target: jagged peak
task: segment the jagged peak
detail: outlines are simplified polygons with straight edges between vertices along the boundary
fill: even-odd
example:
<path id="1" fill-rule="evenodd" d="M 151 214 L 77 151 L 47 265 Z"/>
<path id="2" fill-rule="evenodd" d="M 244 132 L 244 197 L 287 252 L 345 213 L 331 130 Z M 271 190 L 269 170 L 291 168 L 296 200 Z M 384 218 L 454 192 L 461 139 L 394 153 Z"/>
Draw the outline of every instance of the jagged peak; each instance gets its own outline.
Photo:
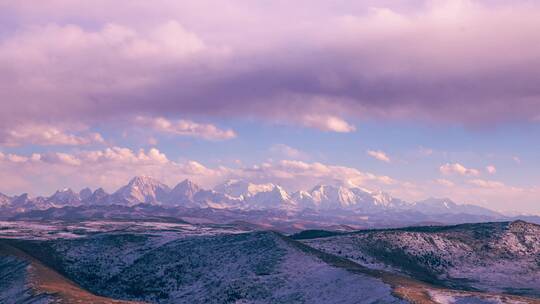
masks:
<path id="1" fill-rule="evenodd" d="M 32 197 L 27 193 L 23 193 L 21 194 L 16 196 L 13 198 L 17 200 L 22 199 L 29 199 Z"/>
<path id="2" fill-rule="evenodd" d="M 99 193 L 108 193 L 101 187 L 99 188 L 98 188 L 93 192 L 94 194 Z"/>
<path id="3" fill-rule="evenodd" d="M 131 179 L 128 184 L 128 185 L 147 184 L 156 184 L 163 185 L 163 183 L 156 179 L 150 176 L 144 175 L 139 175 L 141 176 L 136 176 Z"/>
<path id="4" fill-rule="evenodd" d="M 175 188 L 179 188 L 183 187 L 192 188 L 200 189 L 201 188 L 200 186 L 189 179 L 185 179 L 179 183 L 175 186 Z"/>
<path id="5" fill-rule="evenodd" d="M 77 194 L 70 188 L 62 188 L 64 189 L 60 189 L 54 192 L 53 197 L 54 195 L 65 194 Z"/>

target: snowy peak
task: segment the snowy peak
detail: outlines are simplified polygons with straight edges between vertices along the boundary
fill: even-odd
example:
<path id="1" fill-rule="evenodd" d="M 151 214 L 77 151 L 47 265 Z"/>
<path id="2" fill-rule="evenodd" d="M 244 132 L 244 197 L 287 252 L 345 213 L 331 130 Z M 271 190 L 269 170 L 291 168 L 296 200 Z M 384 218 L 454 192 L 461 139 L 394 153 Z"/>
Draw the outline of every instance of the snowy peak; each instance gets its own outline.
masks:
<path id="1" fill-rule="evenodd" d="M 215 187 L 215 192 L 221 193 L 229 197 L 234 200 L 244 200 L 244 208 L 249 209 L 270 209 L 274 208 L 281 209 L 294 209 L 296 204 L 291 198 L 287 191 L 281 186 L 270 183 L 260 184 L 256 184 L 240 180 L 229 180 L 222 184 Z"/>
<path id="2" fill-rule="evenodd" d="M 157 187 L 169 187 L 162 183 L 158 180 L 148 176 L 137 176 L 132 178 L 129 182 L 127 186 L 132 188 L 134 187 L 138 187 L 142 189 L 150 187 L 156 188 Z"/>
<path id="3" fill-rule="evenodd" d="M 217 186 L 212 190 L 203 189 L 198 185 L 187 179 L 179 183 L 172 189 L 155 179 L 145 176 L 138 176 L 130 180 L 128 184 L 122 187 L 112 194 L 107 194 L 101 187 L 92 193 L 90 189 L 86 188 L 77 193 L 70 189 L 58 190 L 49 198 L 37 197 L 32 199 L 26 193 L 12 198 L 0 194 L 0 207 L 16 212 L 54 207 L 85 205 L 116 205 L 131 206 L 142 204 L 162 205 L 168 207 L 205 208 L 239 210 L 265 210 L 300 211 L 307 209 L 317 212 L 326 212 L 330 214 L 342 211 L 353 214 L 377 214 L 381 212 L 398 212 L 407 211 L 412 214 L 419 213 L 426 215 L 446 215 L 459 216 L 466 215 L 498 217 L 502 215 L 488 209 L 473 205 L 459 205 L 448 199 L 430 199 L 412 204 L 395 198 L 389 194 L 381 191 L 372 191 L 356 187 L 351 188 L 343 186 L 317 185 L 308 191 L 300 190 L 291 195 L 282 186 L 270 183 L 257 184 L 242 180 L 229 180 Z"/>
<path id="4" fill-rule="evenodd" d="M 74 192 L 71 188 L 67 188 L 62 190 L 57 190 L 53 195 L 46 199 L 48 200 L 46 201 L 56 206 L 73 205 L 79 204 L 81 200 L 79 194 Z"/>
<path id="5" fill-rule="evenodd" d="M 42 197 L 31 197 L 26 193 L 21 194 L 21 195 L 13 197 L 8 207 L 18 210 L 44 209 L 50 207 L 50 204 L 46 202 L 46 200 Z"/>
<path id="6" fill-rule="evenodd" d="M 136 176 L 125 186 L 116 191 L 113 195 L 113 199 L 112 203 L 118 203 L 125 202 L 129 205 L 134 205 L 140 203 L 158 204 L 159 202 L 166 201 L 168 193 L 171 191 L 169 187 L 155 179 L 147 176 Z"/>
<path id="7" fill-rule="evenodd" d="M 79 192 L 79 196 L 81 200 L 85 200 L 92 196 L 93 193 L 91 189 L 87 187 L 86 187 Z"/>
<path id="8" fill-rule="evenodd" d="M 333 209 L 348 208 L 354 206 L 356 203 L 356 198 L 353 192 L 349 189 L 341 186 L 317 185 L 311 190 L 310 194 L 313 200 L 312 199 L 313 208 L 318 209 Z"/>
<path id="9" fill-rule="evenodd" d="M 198 185 L 187 179 L 186 179 L 175 186 L 169 194 L 167 201 L 174 204 L 189 202 L 193 202 L 195 195 L 202 189 Z"/>
<path id="10" fill-rule="evenodd" d="M 273 190 L 277 186 L 271 183 L 263 184 L 256 184 L 241 180 L 228 180 L 222 184 L 215 187 L 214 191 L 226 194 L 232 197 L 239 198 L 243 197 L 244 198 L 251 197 L 261 192 L 268 192 Z"/>
<path id="11" fill-rule="evenodd" d="M 280 209 L 293 209 L 296 205 L 291 199 L 288 193 L 280 186 L 276 185 L 272 185 L 271 188 L 266 186 L 265 184 L 265 188 L 258 188 L 256 193 L 254 195 L 250 195 L 246 197 L 246 202 L 250 208 L 263 209 L 275 208 Z"/>
<path id="12" fill-rule="evenodd" d="M 0 207 L 5 206 L 6 206 L 11 202 L 12 198 L 2 193 L 0 193 Z"/>
<path id="13" fill-rule="evenodd" d="M 447 198 L 429 198 L 429 199 L 415 203 L 412 208 L 417 211 L 427 214 L 461 214 L 459 213 L 468 214 L 478 215 L 497 216 L 501 216 L 496 212 L 479 206 L 466 204 L 460 205 Z"/>
<path id="14" fill-rule="evenodd" d="M 396 199 L 386 193 L 379 191 L 370 191 L 360 188 L 349 188 L 342 186 L 318 185 L 313 188 L 310 192 L 300 191 L 294 194 L 293 197 L 302 208 L 311 208 L 317 210 L 334 210 L 339 209 L 367 211 L 373 211 L 384 210 L 394 208 L 402 209 L 406 207 L 407 203 Z"/>
<path id="15" fill-rule="evenodd" d="M 90 197 L 86 198 L 82 203 L 90 205 L 95 204 L 104 204 L 109 196 L 109 194 L 102 188 L 98 188 L 92 193 Z"/>
<path id="16" fill-rule="evenodd" d="M 447 198 L 431 198 L 415 203 L 418 205 L 429 206 L 435 208 L 448 209 L 446 210 L 453 208 L 457 206 L 457 204 L 451 200 Z"/>

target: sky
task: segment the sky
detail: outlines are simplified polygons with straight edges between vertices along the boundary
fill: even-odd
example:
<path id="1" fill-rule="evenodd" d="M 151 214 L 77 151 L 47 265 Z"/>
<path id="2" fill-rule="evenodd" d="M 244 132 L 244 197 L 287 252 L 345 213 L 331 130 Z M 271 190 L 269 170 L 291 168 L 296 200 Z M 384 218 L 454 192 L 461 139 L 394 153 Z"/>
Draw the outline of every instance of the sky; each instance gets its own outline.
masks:
<path id="1" fill-rule="evenodd" d="M 433 197 L 447 197 L 459 203 L 473 203 L 496 210 L 540 214 L 540 4 L 535 1 L 460 0 L 444 1 L 299 0 L 157 1 L 121 0 L 116 1 L 38 0 L 20 1 L 0 0 L 0 192 L 11 195 L 27 192 L 33 195 L 49 195 L 59 188 L 102 187 L 112 192 L 136 175 L 150 175 L 172 186 L 187 177 L 207 188 L 231 178 L 280 184 L 290 191 L 309 188 L 322 183 L 381 190 L 411 202 Z"/>

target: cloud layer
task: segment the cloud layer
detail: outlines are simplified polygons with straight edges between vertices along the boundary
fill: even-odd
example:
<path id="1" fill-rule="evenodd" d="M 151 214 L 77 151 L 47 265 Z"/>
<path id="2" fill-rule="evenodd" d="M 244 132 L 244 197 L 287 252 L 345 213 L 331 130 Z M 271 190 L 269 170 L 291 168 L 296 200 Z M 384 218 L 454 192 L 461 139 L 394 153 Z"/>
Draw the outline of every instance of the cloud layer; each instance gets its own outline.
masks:
<path id="1" fill-rule="evenodd" d="M 238 135 L 231 129 L 225 130 L 220 129 L 212 124 L 203 124 L 188 120 L 181 120 L 171 121 L 161 117 L 152 118 L 148 117 L 139 116 L 135 118 L 135 123 L 145 127 L 149 127 L 157 131 L 172 134 L 185 136 L 198 137 L 209 140 L 225 140 L 234 138 Z"/>
<path id="2" fill-rule="evenodd" d="M 93 132 L 78 132 L 78 135 L 70 133 L 61 127 L 49 125 L 35 124 L 28 124 L 24 125 L 20 125 L 14 128 L 5 127 L 0 132 L 0 146 L 14 147 L 24 145 L 34 145 L 49 146 L 58 145 L 73 146 L 86 145 L 96 143 L 104 143 L 104 140 L 101 134 Z"/>
<path id="3" fill-rule="evenodd" d="M 389 163 L 391 160 L 388 155 L 384 152 L 379 150 L 379 151 L 372 150 L 368 150 L 367 153 L 370 156 L 380 161 L 384 162 Z"/>
<path id="4" fill-rule="evenodd" d="M 91 120 L 138 115 L 147 112 L 160 116 L 177 116 L 194 115 L 261 118 L 271 122 L 296 124 L 328 131 L 350 132 L 356 129 L 347 119 L 408 119 L 472 125 L 533 120 L 540 115 L 540 39 L 536 31 L 540 26 L 540 7 L 533 2 L 491 3 L 487 1 L 460 1 L 427 1 L 421 5 L 406 5 L 346 2 L 331 10 L 325 2 L 299 2 L 292 6 L 281 3 L 269 8 L 263 5 L 234 1 L 223 5 L 222 14 L 212 13 L 210 2 L 196 1 L 133 4 L 130 0 L 123 5 L 104 2 L 57 1 L 53 4 L 11 2 L 3 5 L 4 17 L 11 16 L 0 37 L 0 50 L 2 123 L 32 119 Z M 209 18 L 193 18 L 187 11 L 204 14 Z M 113 7 L 126 7 L 124 14 Z"/>
<path id="5" fill-rule="evenodd" d="M 307 162 L 295 160 L 286 160 L 272 161 L 250 166 L 220 166 L 211 168 L 193 160 L 173 161 L 156 148 L 134 151 L 128 148 L 113 147 L 100 150 L 86 150 L 73 153 L 50 152 L 25 155 L 9 153 L 0 153 L 0 176 L 3 188 L 11 193 L 30 191 L 40 194 L 52 192 L 62 184 L 62 188 L 68 186 L 77 189 L 87 186 L 102 187 L 112 191 L 124 184 L 134 175 L 151 175 L 172 185 L 187 177 L 205 186 L 212 186 L 227 179 L 245 179 L 256 182 L 272 182 L 281 184 L 290 189 L 307 188 L 319 183 L 353 186 L 362 186 L 379 188 L 383 186 L 399 186 L 400 182 L 386 176 L 381 176 L 348 167 L 324 164 L 317 162 Z"/>

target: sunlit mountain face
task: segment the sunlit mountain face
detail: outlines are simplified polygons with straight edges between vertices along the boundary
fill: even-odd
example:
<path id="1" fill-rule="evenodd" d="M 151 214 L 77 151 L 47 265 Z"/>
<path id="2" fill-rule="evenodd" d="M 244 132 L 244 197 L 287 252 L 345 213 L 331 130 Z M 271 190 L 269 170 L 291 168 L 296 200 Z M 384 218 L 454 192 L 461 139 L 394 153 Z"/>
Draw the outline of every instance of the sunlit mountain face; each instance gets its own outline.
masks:
<path id="1" fill-rule="evenodd" d="M 538 237 L 540 185 L 540 3 L 526 0 L 281 1 L 127 1 L 30 1 L 0 1 L 0 279 L 0 303 L 511 303 L 538 303 Z"/>

